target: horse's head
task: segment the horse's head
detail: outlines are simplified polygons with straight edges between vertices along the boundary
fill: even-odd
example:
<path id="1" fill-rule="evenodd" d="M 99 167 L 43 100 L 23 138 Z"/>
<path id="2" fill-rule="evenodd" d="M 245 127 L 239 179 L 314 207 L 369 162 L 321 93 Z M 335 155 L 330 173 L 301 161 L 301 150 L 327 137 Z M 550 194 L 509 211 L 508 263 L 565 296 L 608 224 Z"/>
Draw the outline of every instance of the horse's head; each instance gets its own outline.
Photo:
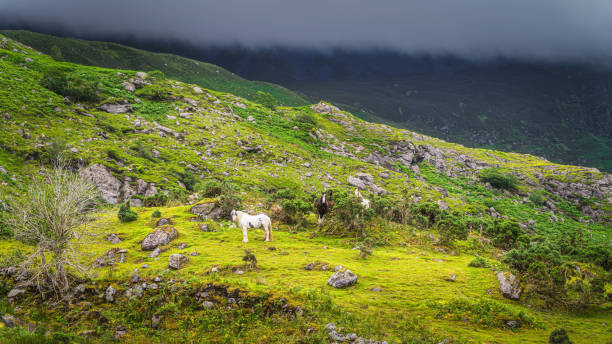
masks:
<path id="1" fill-rule="evenodd" d="M 237 213 L 237 212 L 235 209 L 231 211 L 231 213 L 232 221 L 236 221 Z"/>

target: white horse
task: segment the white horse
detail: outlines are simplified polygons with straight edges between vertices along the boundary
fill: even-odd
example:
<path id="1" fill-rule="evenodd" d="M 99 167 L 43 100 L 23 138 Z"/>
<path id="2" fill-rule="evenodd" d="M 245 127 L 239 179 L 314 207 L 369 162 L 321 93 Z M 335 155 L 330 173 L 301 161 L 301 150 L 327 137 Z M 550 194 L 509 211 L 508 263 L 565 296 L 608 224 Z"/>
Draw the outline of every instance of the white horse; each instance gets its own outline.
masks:
<path id="1" fill-rule="evenodd" d="M 247 228 L 257 228 L 261 227 L 265 230 L 264 241 L 272 241 L 271 222 L 270 218 L 266 214 L 250 215 L 247 213 L 240 211 L 232 210 L 231 215 L 232 217 L 232 221 L 236 222 L 242 230 L 243 234 L 243 242 L 248 243 Z"/>
<path id="2" fill-rule="evenodd" d="M 370 209 L 370 202 L 369 200 L 364 198 L 361 194 L 359 190 L 359 189 L 356 188 L 354 193 L 356 197 L 357 197 L 361 199 L 361 205 L 366 209 Z"/>

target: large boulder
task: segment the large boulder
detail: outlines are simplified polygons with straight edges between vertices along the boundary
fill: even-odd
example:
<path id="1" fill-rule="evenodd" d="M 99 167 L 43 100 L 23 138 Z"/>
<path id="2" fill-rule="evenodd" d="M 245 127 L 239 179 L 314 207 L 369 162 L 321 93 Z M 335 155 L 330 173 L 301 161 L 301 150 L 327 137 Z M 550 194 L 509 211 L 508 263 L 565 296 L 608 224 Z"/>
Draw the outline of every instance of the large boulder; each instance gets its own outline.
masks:
<path id="1" fill-rule="evenodd" d="M 353 285 L 357 282 L 358 276 L 349 270 L 345 270 L 343 271 L 337 271 L 330 277 L 328 281 L 328 285 L 337 288 L 346 288 Z"/>
<path id="2" fill-rule="evenodd" d="M 158 228 L 154 231 L 148 234 L 142 242 L 141 247 L 143 251 L 151 251 L 160 246 L 166 245 L 173 240 L 177 238 L 178 234 L 177 230 L 169 225 L 167 225 Z"/>
<path id="3" fill-rule="evenodd" d="M 499 287 L 500 291 L 504 297 L 514 300 L 518 300 L 520 297 L 522 291 L 520 287 L 519 283 L 517 279 L 513 274 L 509 273 L 507 277 L 504 272 L 500 272 L 496 275 L 499 282 Z"/>
<path id="4" fill-rule="evenodd" d="M 97 186 L 101 193 L 102 199 L 108 203 L 114 204 L 118 203 L 119 191 L 122 185 L 121 181 L 112 175 L 106 167 L 100 164 L 94 164 L 80 171 L 79 175 L 87 179 Z"/>
<path id="5" fill-rule="evenodd" d="M 178 270 L 179 269 L 189 260 L 188 257 L 184 256 L 180 254 L 173 254 L 169 256 L 169 268 L 174 270 Z"/>
<path id="6" fill-rule="evenodd" d="M 205 203 L 201 203 L 197 204 L 190 208 L 190 212 L 195 215 L 197 215 L 200 220 L 217 219 L 221 218 L 222 214 L 222 209 L 217 206 L 215 202 L 209 202 Z"/>
<path id="7" fill-rule="evenodd" d="M 338 108 L 330 104 L 322 102 L 319 102 L 319 103 L 312 105 L 311 108 L 314 112 L 324 114 L 329 114 L 338 112 L 342 111 Z"/>

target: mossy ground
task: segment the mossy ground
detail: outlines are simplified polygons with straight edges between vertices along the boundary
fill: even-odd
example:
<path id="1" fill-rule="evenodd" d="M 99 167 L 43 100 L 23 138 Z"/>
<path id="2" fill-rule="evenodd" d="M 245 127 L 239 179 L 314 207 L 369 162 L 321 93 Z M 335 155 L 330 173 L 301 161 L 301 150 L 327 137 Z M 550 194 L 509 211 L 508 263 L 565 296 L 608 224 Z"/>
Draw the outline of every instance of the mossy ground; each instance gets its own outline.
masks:
<path id="1" fill-rule="evenodd" d="M 334 322 L 366 337 L 378 338 L 393 342 L 421 336 L 428 342 L 437 338 L 450 338 L 456 342 L 493 343 L 545 343 L 552 328 L 565 327 L 575 343 L 605 343 L 612 339 L 609 325 L 612 321 L 609 309 L 589 310 L 579 313 L 549 312 L 532 309 L 525 303 L 506 300 L 498 293 L 496 275 L 488 268 L 467 267 L 474 255 L 457 250 L 441 252 L 423 235 L 414 236 L 410 230 L 396 234 L 403 239 L 390 246 L 373 250 L 373 255 L 361 259 L 353 243 L 345 239 L 314 234 L 316 229 L 296 232 L 283 228 L 274 231 L 274 242 L 264 242 L 262 230 L 250 230 L 248 243 L 241 243 L 241 232 L 227 221 L 209 222 L 218 232 L 202 232 L 186 206 L 159 209 L 165 217 L 171 217 L 180 234 L 158 258 L 147 258 L 148 252 L 141 251 L 139 242 L 154 228 L 153 209 L 138 209 L 139 220 L 124 225 L 118 221 L 114 211 L 102 215 L 97 227 L 101 234 L 116 233 L 123 241 L 115 246 L 102 237 L 90 247 L 92 256 L 100 255 L 113 246 L 128 250 L 126 262 L 115 266 L 96 269 L 93 281 L 100 286 L 117 285 L 128 280 L 137 268 L 141 278 L 152 280 L 155 276 L 196 284 L 211 282 L 228 284 L 259 293 L 282 296 L 305 308 L 306 318 L 322 326 L 326 322 Z M 96 305 L 114 326 L 122 324 L 130 329 L 128 339 L 134 342 L 143 342 L 150 336 L 153 341 L 171 341 L 217 342 L 248 341 L 266 337 L 260 342 L 286 342 L 292 327 L 298 334 L 292 339 L 316 342 L 321 339 L 321 333 L 305 334 L 301 329 L 309 321 L 282 319 L 278 326 L 287 326 L 281 330 L 264 318 L 260 327 L 249 325 L 227 338 L 217 337 L 222 333 L 231 334 L 232 330 L 213 329 L 206 333 L 205 319 L 215 326 L 237 326 L 233 324 L 216 323 L 220 314 L 207 314 L 205 310 L 181 312 L 180 303 L 186 301 L 169 298 L 174 306 L 167 306 L 167 315 L 160 330 L 152 330 L 145 325 L 149 319 L 133 319 L 134 306 L 102 304 Z M 476 318 L 480 311 L 471 314 L 467 311 L 439 315 L 435 306 L 463 298 L 472 301 L 491 300 L 507 306 L 513 312 L 495 314 L 494 325 L 482 325 Z M 336 265 L 341 265 L 360 275 L 358 283 L 347 289 L 334 289 L 326 283 Z M 50 312 L 47 326 L 67 332 L 89 329 L 91 325 L 86 319 L 79 323 L 71 323 L 59 315 L 54 319 Z M 168 255 L 175 253 L 185 253 L 198 252 L 199 256 L 190 256 L 187 265 L 179 271 L 168 270 Z M 507 329 L 502 323 L 523 311 L 533 322 L 515 330 Z M 245 269 L 242 259 L 246 248 L 258 258 L 256 270 Z M 312 261 L 330 265 L 327 271 L 302 269 Z M 2 251 L 8 254 L 21 246 L 12 241 L 1 241 Z M 99 340 L 103 341 L 113 334 L 111 325 Z M 234 274 L 232 266 L 246 270 L 242 275 Z M 212 266 L 218 266 L 221 272 L 209 275 Z M 178 243 L 187 243 L 186 249 L 178 250 Z M 453 273 L 457 277 L 454 282 L 446 281 Z M 318 303 L 329 303 L 334 306 L 325 307 Z M 33 310 L 21 310 L 31 316 Z M 308 312 L 314 312 L 314 318 L 309 318 Z M 380 286 L 380 293 L 373 289 Z"/>

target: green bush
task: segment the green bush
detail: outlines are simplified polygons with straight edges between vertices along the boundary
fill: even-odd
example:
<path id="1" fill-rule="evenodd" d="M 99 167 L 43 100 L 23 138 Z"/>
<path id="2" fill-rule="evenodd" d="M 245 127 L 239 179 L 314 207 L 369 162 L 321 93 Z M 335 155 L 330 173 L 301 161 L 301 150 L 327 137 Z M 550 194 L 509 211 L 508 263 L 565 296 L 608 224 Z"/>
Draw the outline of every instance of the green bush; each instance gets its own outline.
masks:
<path id="1" fill-rule="evenodd" d="M 303 225 L 305 221 L 305 215 L 314 208 L 311 202 L 308 202 L 301 199 L 284 199 L 281 203 L 282 211 L 281 209 L 280 220 L 281 222 L 292 225 Z"/>
<path id="2" fill-rule="evenodd" d="M 488 182 L 494 187 L 500 189 L 515 190 L 517 186 L 518 180 L 516 176 L 510 173 L 503 173 L 500 169 L 496 168 L 488 168 L 480 171 L 479 174 L 480 180 L 483 182 Z"/>
<path id="3" fill-rule="evenodd" d="M 573 344 L 564 328 L 560 328 L 552 331 L 549 337 L 549 343 L 552 344 Z"/>
<path id="4" fill-rule="evenodd" d="M 142 88 L 136 91 L 136 95 L 144 98 L 156 101 L 165 101 L 170 99 L 171 94 L 163 86 L 152 84 Z"/>
<path id="5" fill-rule="evenodd" d="M 146 197 L 143 200 L 143 206 L 146 207 L 162 207 L 167 205 L 169 200 L 169 196 L 164 193 L 160 190 L 158 190 L 156 194 L 152 196 Z"/>
<path id="6" fill-rule="evenodd" d="M 444 316 L 449 316 L 457 320 L 469 319 L 472 323 L 480 324 L 486 326 L 502 328 L 506 328 L 506 321 L 510 319 L 518 321 L 521 326 L 531 326 L 535 324 L 536 319 L 523 311 L 517 311 L 512 307 L 492 299 L 481 298 L 479 299 L 474 299 L 466 297 L 456 297 L 443 304 L 439 303 L 431 303 L 427 305 L 437 310 L 436 317 L 441 318 Z"/>
<path id="7" fill-rule="evenodd" d="M 438 231 L 440 235 L 440 239 L 441 243 L 447 245 L 452 243 L 457 240 L 463 240 L 467 239 L 469 232 L 463 217 L 463 215 L 456 213 L 450 213 L 442 212 L 436 222 L 435 227 Z"/>
<path id="8" fill-rule="evenodd" d="M 127 202 L 121 205 L 118 214 L 118 218 L 122 223 L 131 222 L 137 220 L 138 216 L 137 213 L 131 210 L 129 199 Z"/>
<path id="9" fill-rule="evenodd" d="M 52 68 L 44 72 L 41 82 L 42 86 L 60 95 L 70 97 L 78 101 L 85 101 L 94 102 L 99 100 L 102 89 L 102 85 L 98 76 L 94 74 L 80 73 L 75 72 L 71 73 L 66 69 Z"/>
<path id="10" fill-rule="evenodd" d="M 494 246 L 505 249 L 510 249 L 518 246 L 519 243 L 525 243 L 529 241 L 529 239 L 525 234 L 525 232 L 519 225 L 517 221 L 500 218 L 487 222 L 483 222 L 483 227 L 485 234 L 492 238 Z"/>
<path id="11" fill-rule="evenodd" d="M 534 204 L 538 206 L 542 206 L 546 201 L 545 193 L 542 189 L 537 189 L 532 192 L 529 196 L 529 200 Z"/>
<path id="12" fill-rule="evenodd" d="M 221 195 L 223 190 L 223 183 L 215 179 L 209 179 L 204 182 L 197 185 L 196 188 L 201 194 L 201 196 L 206 197 L 215 197 Z"/>
<path id="13" fill-rule="evenodd" d="M 200 183 L 199 182 L 198 178 L 193 174 L 189 172 L 186 172 L 181 179 L 182 182 L 187 190 L 193 192 L 195 189 L 196 184 Z"/>
<path id="14" fill-rule="evenodd" d="M 240 209 L 242 201 L 240 197 L 236 195 L 228 194 L 222 194 L 216 202 L 216 204 L 221 210 L 221 216 L 226 218 L 230 217 L 232 210 L 236 209 L 236 210 Z"/>
<path id="15" fill-rule="evenodd" d="M 366 229 L 374 214 L 373 209 L 365 209 L 361 204 L 361 200 L 353 195 L 352 193 L 348 194 L 343 191 L 334 191 L 333 203 L 335 203 L 329 215 L 330 219 L 330 225 L 328 229 L 330 233 L 346 234 L 351 236 L 366 237 L 367 233 Z"/>
<path id="16" fill-rule="evenodd" d="M 483 268 L 487 268 L 491 267 L 491 264 L 485 259 L 481 257 L 476 257 L 475 259 L 471 261 L 468 265 L 470 267 Z"/>
<path id="17" fill-rule="evenodd" d="M 155 218 L 161 218 L 162 215 L 160 211 L 159 210 L 155 210 L 152 214 L 152 217 Z"/>
<path id="18" fill-rule="evenodd" d="M 158 70 L 154 70 L 147 73 L 147 79 L 151 81 L 152 82 L 158 82 L 162 81 L 166 79 L 165 75 L 162 71 Z"/>

